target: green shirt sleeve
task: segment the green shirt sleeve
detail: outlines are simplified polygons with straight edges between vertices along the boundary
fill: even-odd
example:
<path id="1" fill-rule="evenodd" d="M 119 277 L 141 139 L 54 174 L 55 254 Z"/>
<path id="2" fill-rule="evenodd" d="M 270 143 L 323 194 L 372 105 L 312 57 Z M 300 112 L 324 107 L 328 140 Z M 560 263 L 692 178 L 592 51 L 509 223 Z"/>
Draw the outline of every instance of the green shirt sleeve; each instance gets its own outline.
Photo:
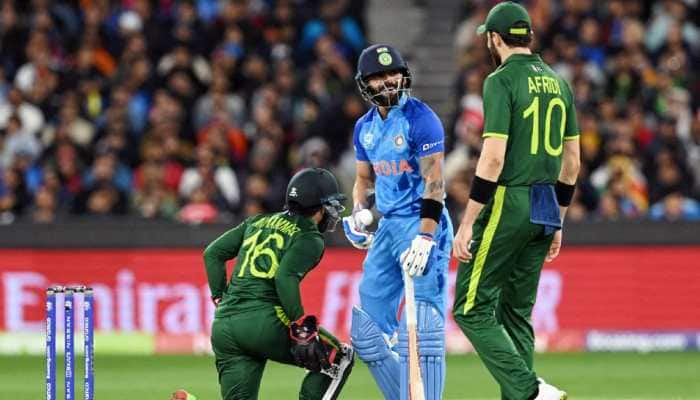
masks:
<path id="1" fill-rule="evenodd" d="M 576 111 L 575 106 L 575 102 L 572 90 L 567 82 L 562 80 L 566 91 L 567 91 L 569 104 L 570 104 L 566 111 L 566 122 L 564 135 L 563 140 L 570 140 L 577 139 L 580 134 L 577 119 Z"/>
<path id="2" fill-rule="evenodd" d="M 498 75 L 499 69 L 487 77 L 484 83 L 483 90 L 484 126 L 483 137 L 495 137 L 507 139 L 509 134 L 512 109 L 511 94 L 505 83 L 501 77 Z"/>
<path id="3" fill-rule="evenodd" d="M 225 262 L 236 257 L 241 246 L 247 225 L 247 220 L 234 228 L 224 233 L 206 247 L 203 255 L 209 286 L 213 297 L 218 298 L 222 297 L 227 285 L 226 268 Z"/>
<path id="4" fill-rule="evenodd" d="M 323 253 L 325 244 L 321 235 L 317 233 L 302 234 L 294 241 L 284 254 L 282 258 L 278 269 L 275 275 L 275 284 L 277 293 L 282 307 L 289 320 L 294 321 L 304 315 L 304 310 L 302 305 L 299 285 L 304 276 L 319 262 Z"/>

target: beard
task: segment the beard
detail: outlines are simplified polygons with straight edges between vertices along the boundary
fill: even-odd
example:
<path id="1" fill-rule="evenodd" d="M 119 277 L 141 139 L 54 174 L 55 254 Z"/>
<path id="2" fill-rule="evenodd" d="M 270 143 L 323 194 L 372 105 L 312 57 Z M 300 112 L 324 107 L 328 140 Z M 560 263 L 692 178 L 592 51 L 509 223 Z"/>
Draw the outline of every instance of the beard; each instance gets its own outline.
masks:
<path id="1" fill-rule="evenodd" d="M 492 61 L 494 64 L 497 69 L 500 65 L 501 65 L 502 61 L 500 56 L 496 50 L 490 36 L 489 35 L 487 47 L 491 57 Z"/>
<path id="2" fill-rule="evenodd" d="M 385 84 L 383 88 L 377 91 L 374 97 L 377 104 L 382 107 L 388 107 L 395 106 L 399 104 L 401 92 L 400 88 L 401 84 L 397 83 L 395 84 Z"/>

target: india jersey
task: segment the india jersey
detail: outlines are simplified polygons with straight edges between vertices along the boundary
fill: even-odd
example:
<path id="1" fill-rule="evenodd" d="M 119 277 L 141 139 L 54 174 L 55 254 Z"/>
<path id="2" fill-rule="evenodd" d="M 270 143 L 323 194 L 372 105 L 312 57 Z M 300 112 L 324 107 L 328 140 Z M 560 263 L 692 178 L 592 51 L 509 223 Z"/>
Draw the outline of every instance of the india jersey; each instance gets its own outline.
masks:
<path id="1" fill-rule="evenodd" d="M 579 135 L 573 96 L 569 85 L 536 55 L 515 54 L 511 56 L 485 80 L 483 90 L 484 112 L 485 116 L 484 137 L 499 137 L 507 140 L 505 163 L 497 184 L 507 186 L 530 185 L 536 183 L 555 183 L 559 177 L 564 140 L 576 139 Z"/>
<path id="2" fill-rule="evenodd" d="M 371 162 L 375 175 L 376 209 L 385 216 L 404 216 L 415 215 L 419 212 L 424 189 L 423 179 L 420 173 L 419 158 L 444 151 L 444 133 L 442 125 L 436 114 L 424 103 L 417 99 L 409 96 L 404 96 L 397 107 L 392 108 L 384 120 L 375 106 L 356 122 L 353 138 L 357 160 Z"/>

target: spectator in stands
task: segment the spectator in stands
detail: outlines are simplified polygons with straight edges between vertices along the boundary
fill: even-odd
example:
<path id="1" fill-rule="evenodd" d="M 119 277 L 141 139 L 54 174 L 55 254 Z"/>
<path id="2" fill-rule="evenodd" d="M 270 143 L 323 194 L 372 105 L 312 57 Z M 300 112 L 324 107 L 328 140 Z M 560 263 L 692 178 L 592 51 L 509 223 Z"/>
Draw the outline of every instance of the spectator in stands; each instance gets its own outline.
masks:
<path id="1" fill-rule="evenodd" d="M 673 222 L 676 221 L 700 221 L 700 202 L 682 195 L 681 191 L 674 191 L 666 196 L 657 203 L 652 206 L 649 213 L 649 218 L 656 221 L 661 220 Z"/>
<path id="2" fill-rule="evenodd" d="M 251 153 L 249 171 L 253 175 L 258 174 L 266 180 L 267 184 L 267 191 L 263 197 L 259 199 L 263 208 L 268 211 L 281 208 L 284 203 L 284 198 L 288 172 L 281 168 L 280 157 L 281 147 L 272 138 L 261 138 L 256 143 Z"/>
<path id="3" fill-rule="evenodd" d="M 94 138 L 95 132 L 94 126 L 79 115 L 79 99 L 75 93 L 67 93 L 63 98 L 57 120 L 52 123 L 45 126 L 41 134 L 41 140 L 45 146 L 51 145 L 57 136 L 57 131 L 61 132 L 64 136 L 77 145 L 86 149 L 92 144 Z"/>
<path id="4" fill-rule="evenodd" d="M 138 215 L 146 219 L 173 219 L 177 212 L 177 199 L 174 190 L 167 185 L 167 176 L 165 163 L 154 161 L 150 161 L 142 165 L 139 170 L 139 177 L 141 182 L 136 186 L 132 201 L 132 206 Z"/>
<path id="5" fill-rule="evenodd" d="M 330 154 L 330 148 L 326 141 L 318 137 L 312 137 L 304 142 L 299 148 L 300 162 L 299 169 L 304 168 L 329 168 Z"/>
<path id="6" fill-rule="evenodd" d="M 695 198 L 700 198 L 700 111 L 693 118 L 689 136 L 685 141 L 685 145 L 688 156 L 688 164 L 693 178 L 694 184 L 692 192 Z"/>
<path id="7" fill-rule="evenodd" d="M 45 186 L 43 186 L 37 190 L 34 196 L 33 206 L 29 213 L 30 220 L 34 223 L 42 223 L 42 224 L 55 222 L 57 218 L 58 199 L 54 191 Z"/>
<path id="8" fill-rule="evenodd" d="M 15 168 L 2 168 L 2 179 L 0 182 L 0 224 L 8 224 L 14 222 L 16 218 L 20 216 L 24 210 L 25 206 L 30 203 L 30 197 L 20 173 Z"/>
<path id="9" fill-rule="evenodd" d="M 237 177 L 233 170 L 225 163 L 217 162 L 215 155 L 211 148 L 205 144 L 200 144 L 196 150 L 197 156 L 195 165 L 186 169 L 182 176 L 179 187 L 179 194 L 182 198 L 187 199 L 194 204 L 208 204 L 212 201 L 219 209 L 233 211 L 239 206 L 241 197 Z"/>
<path id="10" fill-rule="evenodd" d="M 22 130 L 28 134 L 34 135 L 41 129 L 44 124 L 44 116 L 41 110 L 33 104 L 26 101 L 21 91 L 18 88 L 14 87 L 9 90 L 6 100 L 0 106 L 0 129 L 6 129 L 11 117 L 16 116 L 20 119 Z"/>
<path id="11" fill-rule="evenodd" d="M 28 157 L 32 160 L 38 157 L 41 151 L 41 145 L 33 133 L 30 133 L 23 129 L 22 121 L 17 114 L 10 116 L 6 125 L 2 132 L 2 151 L 0 154 L 0 166 L 7 168 L 11 168 L 15 163 L 20 154 Z"/>
<path id="12" fill-rule="evenodd" d="M 212 202 L 209 194 L 210 190 L 203 186 L 199 186 L 192 191 L 188 200 L 184 207 L 179 211 L 178 216 L 179 220 L 186 223 L 192 224 L 211 223 L 216 221 L 219 214 L 217 207 Z"/>
<path id="13" fill-rule="evenodd" d="M 84 184 L 88 187 L 108 183 L 112 185 L 121 192 L 128 193 L 132 190 L 132 179 L 131 170 L 125 165 L 119 161 L 116 153 L 108 149 L 101 149 L 95 158 L 92 166 L 85 174 L 83 180 Z"/>

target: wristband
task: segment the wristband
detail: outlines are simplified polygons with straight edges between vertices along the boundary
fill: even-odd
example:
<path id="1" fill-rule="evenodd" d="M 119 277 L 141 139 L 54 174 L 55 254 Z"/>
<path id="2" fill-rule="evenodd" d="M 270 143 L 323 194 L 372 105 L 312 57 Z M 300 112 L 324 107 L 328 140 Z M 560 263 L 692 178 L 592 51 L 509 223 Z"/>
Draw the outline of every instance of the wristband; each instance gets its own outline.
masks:
<path id="1" fill-rule="evenodd" d="M 442 213 L 443 208 L 443 204 L 437 200 L 423 198 L 422 200 L 420 214 L 420 218 L 428 218 L 433 220 L 439 224 Z"/>
<path id="2" fill-rule="evenodd" d="M 557 200 L 559 205 L 563 207 L 568 207 L 570 204 L 574 194 L 575 189 L 575 185 L 571 185 L 564 183 L 560 181 L 556 181 L 555 189 Z"/>
<path id="3" fill-rule="evenodd" d="M 470 199 L 482 204 L 486 204 L 492 199 L 497 188 L 497 182 L 488 181 L 476 175 L 475 176 L 472 185 L 470 195 Z"/>

